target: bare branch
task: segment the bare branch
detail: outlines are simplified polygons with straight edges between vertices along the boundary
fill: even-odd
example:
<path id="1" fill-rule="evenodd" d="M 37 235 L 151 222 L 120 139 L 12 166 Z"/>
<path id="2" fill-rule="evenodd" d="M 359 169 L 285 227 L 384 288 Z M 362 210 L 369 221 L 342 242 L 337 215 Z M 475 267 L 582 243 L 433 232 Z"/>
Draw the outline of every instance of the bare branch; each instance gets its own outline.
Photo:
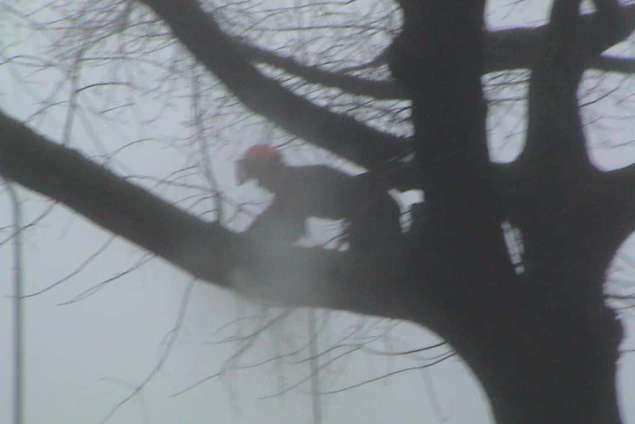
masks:
<path id="1" fill-rule="evenodd" d="M 309 82 L 340 89 L 350 94 L 368 96 L 377 99 L 403 99 L 407 97 L 403 89 L 393 81 L 383 81 L 371 80 L 350 75 L 340 72 L 327 71 L 314 66 L 304 65 L 292 58 L 279 55 L 271 51 L 248 44 L 244 42 L 234 41 L 237 50 L 249 60 L 273 66 L 291 74 L 298 76 Z"/>
<path id="2" fill-rule="evenodd" d="M 83 157 L 79 152 L 49 141 L 22 124 L 0 112 L 0 174 L 28 188 L 60 202 L 103 228 L 132 242 L 172 263 L 199 279 L 225 287 L 235 288 L 247 294 L 288 306 L 315 306 L 399 318 L 421 317 L 421 303 L 415 305 L 414 298 L 399 288 L 408 267 L 374 259 L 354 258 L 348 254 L 316 248 L 302 248 L 289 245 L 273 246 L 246 239 L 240 234 L 233 233 L 216 223 L 206 222 L 178 208 Z M 393 260 L 406 260 L 386 254 Z"/>
<path id="3" fill-rule="evenodd" d="M 312 143 L 369 169 L 379 169 L 389 160 L 407 155 L 410 150 L 405 140 L 368 127 L 352 118 L 335 113 L 320 107 L 293 93 L 276 81 L 261 74 L 235 48 L 231 40 L 201 8 L 195 0 L 184 0 L 177 2 L 166 0 L 141 0 L 148 6 L 170 27 L 174 35 L 193 55 L 222 81 L 245 106 L 288 131 Z"/>
<path id="4" fill-rule="evenodd" d="M 302 64 L 292 58 L 279 55 L 271 51 L 237 40 L 232 40 L 236 49 L 250 61 L 270 65 L 302 78 L 308 82 L 340 89 L 348 93 L 372 97 L 376 99 L 407 99 L 406 93 L 394 80 L 377 81 L 349 75 L 343 72 L 330 71 Z M 485 33 L 485 58 L 484 73 L 525 68 L 530 68 L 540 56 L 547 32 L 547 25 L 529 28 L 517 28 L 493 31 Z M 635 72 L 635 59 L 606 56 L 597 56 L 589 59 L 588 68 L 629 74 Z M 628 5 L 619 9 L 619 20 L 622 24 L 620 35 L 625 36 L 635 28 L 635 5 Z M 581 17 L 580 28 L 581 33 L 597 34 L 603 27 L 602 16 L 592 14 Z M 606 49 L 619 40 L 608 37 L 600 51 Z M 379 65 L 387 63 L 387 55 L 381 53 Z"/>
<path id="5" fill-rule="evenodd" d="M 39 192 L 62 203 L 101 226 L 147 249 L 206 280 L 223 281 L 228 271 L 227 264 L 233 264 L 231 248 L 236 242 L 228 231 L 215 224 L 209 224 L 165 202 L 137 186 L 127 182 L 88 160 L 76 151 L 51 142 L 8 116 L 0 113 L 0 173 L 26 187 Z M 209 250 L 206 240 L 211 239 L 224 246 L 224 250 L 204 258 L 189 254 L 191 250 Z"/>
<path id="6" fill-rule="evenodd" d="M 598 56 L 598 57 L 591 59 L 590 66 L 592 68 L 609 72 L 612 72 L 630 74 L 635 73 L 635 59 L 610 56 Z"/>

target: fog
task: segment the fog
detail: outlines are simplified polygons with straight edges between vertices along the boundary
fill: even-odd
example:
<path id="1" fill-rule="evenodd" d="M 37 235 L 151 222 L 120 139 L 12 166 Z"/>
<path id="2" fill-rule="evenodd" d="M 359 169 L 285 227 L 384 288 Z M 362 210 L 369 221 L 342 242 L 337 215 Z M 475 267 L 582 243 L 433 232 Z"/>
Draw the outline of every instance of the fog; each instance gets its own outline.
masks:
<path id="1" fill-rule="evenodd" d="M 199 281 L 134 246 L 107 233 L 61 205 L 54 205 L 39 195 L 17 188 L 23 211 L 22 222 L 38 222 L 19 233 L 23 248 L 24 318 L 25 423 L 200 423 L 310 423 L 312 418 L 312 385 L 318 377 L 323 423 L 359 423 L 412 422 L 489 424 L 489 407 L 469 369 L 444 345 L 423 353 L 391 355 L 440 343 L 437 336 L 414 324 L 330 311 L 287 310 L 250 302 L 233 293 Z M 183 141 L 192 133 L 185 82 L 169 104 L 151 99 L 163 93 L 134 97 L 135 111 L 111 121 L 92 119 L 90 114 L 77 114 L 69 130 L 69 106 L 52 107 L 40 116 L 43 98 L 57 90 L 72 90 L 67 74 L 54 67 L 29 73 L 26 67 L 8 62 L 0 66 L 0 107 L 12 116 L 27 119 L 33 127 L 53 140 L 67 143 L 98 162 L 107 162 L 117 173 L 210 220 L 215 218 L 213 200 L 196 203 L 187 197 L 208 182 L 198 173 L 178 178 L 180 185 L 165 183 L 182 171 L 198 166 L 200 151 Z M 234 178 L 233 162 L 245 146 L 273 139 L 286 144 L 285 136 L 253 116 L 243 125 L 220 128 L 208 158 L 220 190 L 228 195 L 225 214 L 235 218 L 227 225 L 241 230 L 271 199 L 253 184 L 238 187 Z M 0 422 L 10 421 L 12 402 L 12 306 L 12 273 L 15 245 L 11 242 L 12 203 L 4 184 L 0 188 L 0 321 Z M 494 160 L 506 161 L 521 149 L 523 103 L 490 115 Z M 0 47 L 4 57 L 40 55 L 50 40 L 16 22 L 8 12 L 2 23 Z M 593 158 L 602 167 L 611 168 L 635 161 L 635 150 L 629 146 L 608 148 L 601 143 L 610 133 L 626 141 L 631 130 L 627 125 L 595 128 Z M 284 151 L 292 164 L 329 163 L 356 174 L 360 170 L 295 140 Z M 534 23 L 545 17 L 541 2 L 526 2 L 521 10 L 491 8 L 490 24 Z M 635 404 L 627 391 L 635 382 L 635 361 L 628 351 L 621 357 L 619 379 L 625 423 L 635 423 Z M 610 274 L 611 288 L 631 290 L 635 249 L 627 244 L 617 257 L 615 271 Z M 105 88 L 81 98 L 89 108 L 126 100 L 126 90 Z M 321 244 L 337 231 L 338 222 L 313 222 L 305 244 Z M 586 119 L 612 114 L 619 105 L 596 104 L 584 111 Z M 629 309 L 621 311 L 627 332 L 623 350 L 635 348 Z M 139 65 L 140 79 L 153 80 L 163 76 L 149 66 Z M 98 72 L 80 75 L 85 84 L 108 77 Z M 312 349 L 317 349 L 319 373 L 312 380 Z M 404 209 L 418 195 L 400 196 Z M 236 205 L 248 204 L 249 213 L 242 213 Z M 258 331 L 266 322 L 273 322 L 265 331 Z M 25 1 L 24 11 L 35 7 Z"/>

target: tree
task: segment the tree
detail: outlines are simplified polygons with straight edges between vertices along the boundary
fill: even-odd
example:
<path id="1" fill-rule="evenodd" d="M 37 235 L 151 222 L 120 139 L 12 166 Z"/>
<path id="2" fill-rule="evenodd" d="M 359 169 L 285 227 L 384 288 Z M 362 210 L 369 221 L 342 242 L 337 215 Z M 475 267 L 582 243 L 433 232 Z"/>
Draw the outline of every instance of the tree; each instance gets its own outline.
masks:
<path id="1" fill-rule="evenodd" d="M 498 423 L 621 423 L 614 381 L 621 327 L 605 303 L 602 290 L 606 271 L 618 248 L 632 232 L 633 166 L 609 172 L 599 171 L 589 159 L 576 94 L 584 72 L 591 67 L 632 73 L 632 62 L 601 53 L 628 37 L 633 28 L 633 8 L 610 0 L 595 0 L 595 12 L 580 16 L 580 0 L 554 0 L 547 26 L 489 33 L 483 30 L 484 1 L 399 1 L 404 18 L 401 32 L 384 54 L 395 81 L 378 82 L 312 68 L 255 47 L 227 35 L 197 1 L 143 0 L 178 40 L 249 109 L 298 137 L 386 177 L 386 186 L 400 189 L 417 188 L 425 190 L 427 221 L 421 235 L 407 243 L 398 257 L 387 255 L 384 261 L 352 259 L 346 252 L 286 245 L 257 250 L 238 233 L 185 212 L 84 158 L 79 152 L 51 141 L 3 113 L 0 120 L 0 172 L 9 179 L 64 204 L 90 220 L 156 254 L 198 278 L 230 288 L 237 268 L 252 276 L 257 294 L 291 306 L 313 306 L 409 320 L 434 330 L 450 342 L 482 382 Z M 395 136 L 308 101 L 256 68 L 253 62 L 263 62 L 315 82 L 379 98 L 406 98 L 412 102 L 410 121 L 415 129 L 413 138 Z M 526 142 L 521 155 L 508 165 L 490 162 L 487 143 L 486 110 L 481 79 L 484 71 L 519 68 L 530 67 Z M 505 223 L 520 230 L 524 250 L 522 270 L 513 266 L 501 228 Z"/>

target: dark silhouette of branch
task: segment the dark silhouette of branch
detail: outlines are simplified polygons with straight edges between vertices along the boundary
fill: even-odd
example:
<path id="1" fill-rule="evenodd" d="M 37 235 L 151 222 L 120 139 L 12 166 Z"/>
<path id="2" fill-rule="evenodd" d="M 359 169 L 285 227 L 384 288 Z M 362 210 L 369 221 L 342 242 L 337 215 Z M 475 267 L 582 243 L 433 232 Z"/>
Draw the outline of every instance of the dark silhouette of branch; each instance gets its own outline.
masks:
<path id="1" fill-rule="evenodd" d="M 517 28 L 488 32 L 485 36 L 485 72 L 491 72 L 523 68 L 531 68 L 540 57 L 548 31 L 548 24 L 531 28 Z M 631 73 L 635 72 L 635 59 L 609 56 L 597 56 L 589 58 L 586 67 L 611 72 Z M 583 33 L 596 34 L 601 31 L 602 25 L 595 14 L 581 16 L 578 30 Z M 621 8 L 621 19 L 625 22 L 622 34 L 624 38 L 635 29 L 635 4 Z M 603 42 L 597 42 L 596 55 L 610 47 L 618 41 L 611 37 L 606 37 Z"/>
<path id="2" fill-rule="evenodd" d="M 635 59 L 610 56 L 602 55 L 604 56 L 599 56 L 590 60 L 590 67 L 593 68 L 609 72 L 624 73 L 628 74 L 635 73 Z"/>
<path id="3" fill-rule="evenodd" d="M 228 271 L 224 263 L 232 264 L 232 248 L 237 242 L 229 232 L 217 225 L 207 223 L 165 202 L 137 186 L 127 182 L 83 157 L 79 152 L 51 142 L 10 117 L 0 113 L 0 172 L 7 177 L 30 189 L 37 191 L 64 204 L 104 228 L 131 241 L 187 270 L 196 276 L 206 280 L 224 281 Z M 213 240 L 223 246 L 224 250 L 204 258 L 187 250 L 210 250 L 205 244 L 205 240 Z"/>
<path id="4" fill-rule="evenodd" d="M 309 82 L 340 89 L 348 93 L 353 94 L 372 97 L 376 99 L 407 99 L 406 92 L 392 80 L 382 81 L 353 76 L 341 72 L 324 70 L 314 66 L 305 65 L 290 57 L 286 57 L 265 49 L 240 41 L 233 41 L 238 52 L 244 55 L 248 60 L 273 66 L 291 74 L 298 76 Z"/>
<path id="5" fill-rule="evenodd" d="M 397 318 L 412 318 L 413 314 L 421 314 L 421 305 L 408 300 L 407 290 L 400 291 L 398 287 L 403 276 L 400 270 L 407 269 L 391 263 L 382 263 L 375 258 L 367 263 L 363 258 L 354 260 L 348 254 L 316 248 L 302 248 L 289 245 L 273 246 L 246 239 L 240 234 L 231 232 L 216 223 L 203 221 L 118 176 L 101 166 L 92 162 L 74 150 L 52 142 L 15 120 L 0 112 L 0 173 L 7 178 L 65 205 L 113 234 L 120 236 L 177 266 L 199 279 L 225 287 L 233 287 L 264 299 L 288 306 L 316 306 Z"/>
<path id="6" fill-rule="evenodd" d="M 246 107 L 269 120 L 287 131 L 368 169 L 377 169 L 383 167 L 387 161 L 406 155 L 410 152 L 409 144 L 402 139 L 371 128 L 350 117 L 330 111 L 314 104 L 284 88 L 280 83 L 263 75 L 235 49 L 233 41 L 221 30 L 213 19 L 201 9 L 200 5 L 195 0 L 184 0 L 177 2 L 166 0 L 143 0 L 170 28 L 175 36 L 208 70 L 216 75 Z"/>
<path id="7" fill-rule="evenodd" d="M 305 65 L 290 57 L 286 57 L 266 49 L 238 40 L 231 41 L 236 49 L 250 61 L 270 65 L 302 78 L 308 82 L 336 88 L 351 94 L 367 96 L 377 99 L 404 99 L 408 97 L 402 87 L 392 80 L 377 81 L 351 75 L 341 72 L 325 70 L 314 66 Z M 547 32 L 547 24 L 538 27 L 509 29 L 486 32 L 485 37 L 485 58 L 484 73 L 525 68 L 531 68 L 540 56 Z M 623 38 L 635 28 L 635 5 L 629 5 L 599 16 L 593 14 L 582 17 L 580 30 L 593 40 L 597 50 L 604 50 Z M 610 56 L 595 56 L 589 60 L 588 67 L 604 71 L 623 73 L 635 73 L 635 59 Z M 622 25 L 610 28 L 620 28 L 619 32 L 613 30 L 605 37 L 599 37 L 599 33 L 605 30 L 604 24 L 606 17 L 617 15 Z M 387 56 L 382 53 L 382 61 L 387 62 Z"/>
<path id="8" fill-rule="evenodd" d="M 557 0 L 553 5 L 546 37 L 543 44 L 541 57 L 532 68 L 529 92 L 529 118 L 526 147 L 519 158 L 519 162 L 530 167 L 538 162 L 545 162 L 544 168 L 549 170 L 549 180 L 559 173 L 559 168 L 567 162 L 578 169 L 581 167 L 589 169 L 590 165 L 586 150 L 585 139 L 579 114 L 577 100 L 577 89 L 582 77 L 584 66 L 580 51 L 583 44 L 580 34 L 579 1 Z"/>

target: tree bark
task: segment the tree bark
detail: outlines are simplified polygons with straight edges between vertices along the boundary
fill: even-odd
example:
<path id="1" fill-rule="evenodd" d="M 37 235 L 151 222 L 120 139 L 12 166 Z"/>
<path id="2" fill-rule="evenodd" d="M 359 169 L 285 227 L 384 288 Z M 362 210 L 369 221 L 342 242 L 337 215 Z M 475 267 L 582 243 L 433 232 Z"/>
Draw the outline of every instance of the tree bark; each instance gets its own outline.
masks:
<path id="1" fill-rule="evenodd" d="M 533 66 L 527 146 L 514 168 L 516 180 L 508 179 L 515 196 L 497 190 L 487 152 L 484 103 L 479 81 L 483 64 L 482 19 L 483 1 L 420 2 L 403 0 L 404 28 L 391 49 L 391 71 L 413 99 L 412 117 L 416 132 L 415 147 L 426 181 L 426 200 L 436 212 L 430 217 L 447 237 L 438 247 L 446 263 L 437 270 L 448 286 L 448 302 L 457 313 L 434 329 L 449 340 L 479 378 L 491 402 L 494 417 L 499 424 L 550 423 L 621 423 L 615 387 L 615 363 L 622 330 L 612 311 L 604 303 L 601 286 L 611 257 L 626 235 L 619 226 L 596 233 L 589 232 L 597 223 L 611 220 L 602 207 L 613 207 L 613 201 L 604 205 L 599 173 L 588 162 L 575 94 L 582 72 L 580 66 L 589 64 L 593 55 L 573 48 L 572 43 L 580 41 L 576 5 L 555 3 L 553 20 L 543 38 L 549 49 Z M 526 251 L 523 274 L 517 275 L 511 270 L 499 227 L 507 219 L 522 230 Z M 585 43 L 598 53 L 616 39 L 609 34 L 604 41 L 597 36 Z M 592 22 L 599 28 L 608 28 L 601 22 Z"/>
<path id="2" fill-rule="evenodd" d="M 481 336 L 480 352 L 472 352 L 479 339 L 473 345 L 459 351 L 471 366 L 481 382 L 489 398 L 493 414 L 498 424 L 527 424 L 539 422 L 548 424 L 577 423 L 596 423 L 617 424 L 621 423 L 615 384 L 617 349 L 621 336 L 621 328 L 610 310 L 605 309 L 601 315 L 590 319 L 589 304 L 584 305 L 584 310 L 572 310 L 566 305 L 553 306 L 544 304 L 544 293 L 536 293 L 534 297 L 526 296 L 513 306 L 513 315 L 505 314 L 499 318 L 511 323 L 506 329 L 499 325 L 495 326 L 496 335 L 490 344 Z"/>

